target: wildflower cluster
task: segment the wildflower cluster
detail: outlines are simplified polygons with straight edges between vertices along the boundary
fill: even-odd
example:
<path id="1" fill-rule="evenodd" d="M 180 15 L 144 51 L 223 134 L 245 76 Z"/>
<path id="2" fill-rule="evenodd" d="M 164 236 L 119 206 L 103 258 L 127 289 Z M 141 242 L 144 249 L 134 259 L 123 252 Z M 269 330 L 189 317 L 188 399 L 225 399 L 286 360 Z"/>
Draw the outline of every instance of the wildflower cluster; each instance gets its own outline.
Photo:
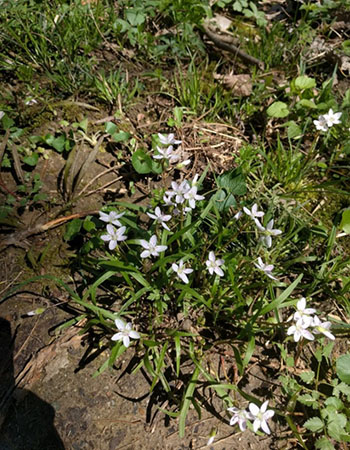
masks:
<path id="1" fill-rule="evenodd" d="M 314 125 L 315 125 L 317 130 L 327 132 L 329 128 L 331 128 L 333 125 L 340 124 L 340 118 L 342 114 L 341 112 L 334 113 L 331 107 L 328 112 L 328 113 L 319 116 L 318 119 L 313 121 Z"/>
<path id="2" fill-rule="evenodd" d="M 171 182 L 171 189 L 166 191 L 163 197 L 164 205 L 171 206 L 175 206 L 173 211 L 174 215 L 178 215 L 182 212 L 183 213 L 191 212 L 190 211 L 196 208 L 196 202 L 204 199 L 204 196 L 197 194 L 198 189 L 197 185 L 198 175 L 193 178 L 191 185 L 187 180 L 183 180 L 180 184 L 174 181 Z"/>
<path id="3" fill-rule="evenodd" d="M 135 239 L 131 239 L 125 244 L 136 244 L 136 252 L 131 246 L 134 261 L 139 261 L 132 268 L 136 281 L 141 280 L 145 291 L 140 290 L 142 297 L 146 291 L 152 301 L 160 297 L 167 299 L 171 298 L 170 290 L 163 286 L 166 282 L 177 291 L 182 291 L 175 301 L 181 302 L 186 295 L 191 299 L 191 292 L 195 292 L 195 286 L 183 286 L 201 282 L 205 287 L 205 292 L 214 298 L 209 301 L 200 293 L 196 293 L 206 307 L 210 308 L 211 302 L 215 302 L 214 296 L 218 295 L 223 306 L 227 298 L 230 302 L 233 297 L 227 284 L 222 289 L 218 282 L 225 283 L 225 277 L 232 280 L 232 271 L 230 274 L 229 256 L 222 258 L 213 244 L 216 240 L 216 232 L 211 230 L 205 232 L 204 236 L 212 236 L 203 242 L 210 242 L 201 254 L 201 258 L 195 259 L 197 245 L 195 239 L 203 237 L 196 232 L 200 230 L 195 213 L 198 204 L 206 198 L 198 193 L 200 182 L 198 173 L 192 180 L 183 179 L 171 181 L 168 189 L 163 190 L 160 205 L 147 212 L 151 225 L 147 238 L 140 239 L 138 234 Z M 239 221 L 244 215 L 253 226 L 256 238 L 268 250 L 264 259 L 259 256 L 253 264 L 261 274 L 274 281 L 279 281 L 274 275 L 274 265 L 267 261 L 275 239 L 283 231 L 274 227 L 274 219 L 266 220 L 265 212 L 255 203 L 250 207 L 245 206 L 235 214 L 234 219 Z M 331 322 L 322 322 L 318 317 L 314 308 L 306 308 L 306 301 L 303 297 L 297 304 L 297 310 L 293 316 L 295 322 L 287 329 L 287 335 L 293 335 L 296 343 L 302 338 L 314 340 L 316 334 L 323 334 L 331 339 L 335 339 L 330 330 Z M 271 434 L 268 422 L 274 415 L 274 411 L 268 409 L 268 401 L 264 401 L 260 408 L 254 403 L 249 404 L 248 411 L 234 407 L 227 409 L 232 415 L 230 422 L 231 426 L 237 424 L 242 432 L 247 428 L 247 423 L 251 423 L 251 427 L 255 433 L 260 429 L 267 434 Z M 126 230 L 122 217 L 125 213 L 113 211 L 107 213 L 100 211 L 100 220 L 106 224 L 106 233 L 101 235 L 101 239 L 108 244 L 109 250 L 115 250 L 119 243 L 127 239 Z M 157 148 L 158 153 L 153 157 L 171 164 L 179 161 L 179 157 L 173 150 L 173 146 L 181 143 L 171 134 L 166 136 L 158 133 L 159 140 L 166 148 Z M 141 334 L 134 330 L 131 322 L 125 322 L 119 317 L 114 321 L 118 332 L 113 335 L 111 339 L 120 342 L 126 347 L 130 346 L 131 339 L 136 340 L 141 338 Z M 212 289 L 208 281 L 198 273 L 203 267 L 210 276 L 217 277 Z M 158 310 L 162 314 L 167 305 L 163 300 L 164 308 L 161 304 Z M 182 284 L 173 284 L 173 279 L 178 279 Z M 148 258 L 154 261 L 148 264 L 144 261 Z M 129 258 L 125 269 L 130 270 Z M 132 287 L 128 273 L 125 277 Z M 214 307 L 221 307 L 219 300 Z M 210 223 L 211 218 L 208 214 L 208 220 L 205 224 Z M 192 247 L 186 246 L 186 241 L 191 243 Z M 208 201 L 208 210 L 213 202 Z M 139 233 L 139 227 L 135 226 L 136 233 Z M 127 225 L 129 221 L 125 217 L 124 221 Z M 330 123 L 331 117 L 329 112 L 328 123 Z M 152 292 L 154 280 L 156 287 Z M 144 270 L 152 265 L 151 270 Z M 202 220 L 203 213 L 198 218 Z M 157 257 L 160 261 L 154 262 Z M 336 123 L 337 118 L 332 121 Z"/>
<path id="4" fill-rule="evenodd" d="M 181 167 L 188 165 L 192 161 L 187 160 L 180 162 L 180 156 L 179 152 L 174 152 L 174 145 L 178 145 L 183 142 L 180 140 L 175 140 L 174 134 L 164 135 L 158 132 L 158 137 L 161 144 L 167 147 L 162 147 L 156 146 L 157 153 L 153 155 L 153 158 L 160 161 L 164 161 L 171 164 L 177 163 L 178 166 Z"/>
<path id="5" fill-rule="evenodd" d="M 294 313 L 293 318 L 295 322 L 294 325 L 290 326 L 287 331 L 287 335 L 293 335 L 294 341 L 297 342 L 302 338 L 309 340 L 314 340 L 314 333 L 319 334 L 323 334 L 330 339 L 333 340 L 335 339 L 334 335 L 329 331 L 331 327 L 331 322 L 327 321 L 322 323 L 317 315 L 311 315 L 316 313 L 316 310 L 313 308 L 306 308 L 306 300 L 303 296 L 297 303 L 297 311 Z"/>
<path id="6" fill-rule="evenodd" d="M 261 235 L 259 239 L 267 248 L 272 248 L 272 236 L 279 236 L 282 232 L 281 230 L 273 228 L 274 223 L 274 219 L 271 219 L 267 224 L 265 228 L 259 220 L 263 218 L 265 214 L 263 211 L 258 211 L 258 206 L 256 203 L 252 206 L 251 210 L 246 207 L 243 207 L 243 212 L 251 218 Z M 272 273 L 274 265 L 264 263 L 261 257 L 259 257 L 258 262 L 254 264 L 257 268 L 266 274 L 269 278 L 273 280 L 278 280 Z M 238 212 L 234 217 L 237 221 L 241 216 L 241 212 Z"/>
<path id="7" fill-rule="evenodd" d="M 99 212 L 100 220 L 107 223 L 107 234 L 101 236 L 101 239 L 106 242 L 109 242 L 109 249 L 113 251 L 116 247 L 119 241 L 123 241 L 127 239 L 127 236 L 125 235 L 126 227 L 121 224 L 119 220 L 124 214 L 124 213 L 117 214 L 114 210 L 107 214 L 101 211 Z M 116 225 L 119 228 L 115 228 Z"/>

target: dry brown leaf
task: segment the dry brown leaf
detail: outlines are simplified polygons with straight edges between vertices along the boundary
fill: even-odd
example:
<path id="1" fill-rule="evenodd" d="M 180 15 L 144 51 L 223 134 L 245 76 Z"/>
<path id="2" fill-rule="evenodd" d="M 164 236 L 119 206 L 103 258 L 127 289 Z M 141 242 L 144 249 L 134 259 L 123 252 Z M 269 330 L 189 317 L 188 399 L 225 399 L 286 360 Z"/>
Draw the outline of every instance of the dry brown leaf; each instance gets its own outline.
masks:
<path id="1" fill-rule="evenodd" d="M 252 82 L 250 74 L 241 74 L 235 75 L 231 74 L 225 75 L 214 74 L 214 78 L 221 82 L 226 88 L 232 90 L 232 93 L 236 96 L 244 97 L 246 96 L 250 96 L 252 92 Z"/>
<path id="2" fill-rule="evenodd" d="M 232 21 L 226 17 L 222 15 L 218 14 L 216 14 L 211 18 L 206 20 L 205 23 L 209 26 L 210 26 L 220 32 L 227 32 L 231 25 L 232 25 Z"/>

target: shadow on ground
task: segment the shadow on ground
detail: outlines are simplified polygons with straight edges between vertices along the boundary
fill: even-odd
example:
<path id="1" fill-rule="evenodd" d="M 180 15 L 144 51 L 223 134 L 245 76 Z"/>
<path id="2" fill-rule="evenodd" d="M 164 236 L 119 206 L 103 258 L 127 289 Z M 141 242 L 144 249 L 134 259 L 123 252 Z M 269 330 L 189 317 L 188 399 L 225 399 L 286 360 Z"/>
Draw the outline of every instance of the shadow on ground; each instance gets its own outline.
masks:
<path id="1" fill-rule="evenodd" d="M 66 450 L 53 424 L 55 415 L 54 408 L 48 403 L 39 398 L 38 396 L 26 389 L 17 389 L 14 377 L 12 352 L 13 344 L 13 338 L 11 334 L 11 327 L 8 321 L 0 317 L 0 450 Z"/>

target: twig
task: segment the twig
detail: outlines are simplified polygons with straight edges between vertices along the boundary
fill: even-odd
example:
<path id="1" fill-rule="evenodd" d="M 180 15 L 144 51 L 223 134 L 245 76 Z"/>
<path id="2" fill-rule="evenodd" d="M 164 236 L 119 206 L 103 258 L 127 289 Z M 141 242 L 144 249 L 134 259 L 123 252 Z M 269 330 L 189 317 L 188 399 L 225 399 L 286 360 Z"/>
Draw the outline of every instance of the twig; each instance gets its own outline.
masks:
<path id="1" fill-rule="evenodd" d="M 233 54 L 237 55 L 247 63 L 255 65 L 264 70 L 264 63 L 258 59 L 249 55 L 238 48 L 233 42 L 232 38 L 227 37 L 223 37 L 218 34 L 214 32 L 207 26 L 203 24 L 203 29 L 205 33 L 213 42 L 216 46 Z"/>
<path id="2" fill-rule="evenodd" d="M 84 217 L 90 214 L 93 215 L 98 213 L 98 210 L 92 210 L 74 214 L 56 219 L 43 224 L 40 224 L 28 230 L 13 233 L 8 237 L 0 242 L 0 251 L 5 248 L 12 245 L 16 246 L 20 246 L 27 237 L 45 232 L 51 229 L 61 225 L 73 219 Z"/>

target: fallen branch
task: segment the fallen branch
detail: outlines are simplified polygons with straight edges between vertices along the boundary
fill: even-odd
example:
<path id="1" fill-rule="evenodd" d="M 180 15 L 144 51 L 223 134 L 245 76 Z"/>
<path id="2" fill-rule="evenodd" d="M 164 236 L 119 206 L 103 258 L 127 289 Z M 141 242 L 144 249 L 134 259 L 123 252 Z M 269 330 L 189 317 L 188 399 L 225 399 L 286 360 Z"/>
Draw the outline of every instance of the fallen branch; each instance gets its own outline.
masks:
<path id="1" fill-rule="evenodd" d="M 12 245 L 19 247 L 27 247 L 25 239 L 31 236 L 42 233 L 61 225 L 71 220 L 78 218 L 84 217 L 90 214 L 93 215 L 98 213 L 98 210 L 91 210 L 83 212 L 74 214 L 56 219 L 43 224 L 39 224 L 32 228 L 27 230 L 14 232 L 5 239 L 0 242 L 0 251 Z"/>
<path id="2" fill-rule="evenodd" d="M 214 32 L 207 26 L 203 24 L 203 29 L 205 33 L 208 37 L 216 46 L 233 54 L 237 55 L 247 63 L 255 65 L 264 70 L 264 63 L 258 59 L 249 55 L 238 48 L 234 43 L 232 38 L 227 36 L 222 36 Z"/>

